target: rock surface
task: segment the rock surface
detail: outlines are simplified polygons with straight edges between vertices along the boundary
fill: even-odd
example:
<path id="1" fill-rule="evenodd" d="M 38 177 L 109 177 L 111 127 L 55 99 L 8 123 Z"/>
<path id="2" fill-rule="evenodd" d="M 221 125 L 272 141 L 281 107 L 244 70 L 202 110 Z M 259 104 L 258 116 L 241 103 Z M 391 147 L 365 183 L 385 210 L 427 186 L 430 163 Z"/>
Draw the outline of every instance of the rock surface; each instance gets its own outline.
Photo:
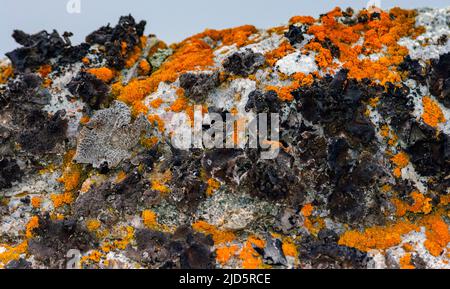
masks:
<path id="1" fill-rule="evenodd" d="M 389 10 L 356 11 L 337 8 L 319 17 L 295 16 L 282 26 L 262 30 L 249 25 L 222 30 L 207 30 L 170 46 L 152 35 L 144 35 L 145 21 L 138 22 L 131 16 L 122 16 L 116 26 L 104 26 L 86 37 L 86 43 L 76 46 L 70 45 L 70 33 L 42 32 L 32 35 L 16 30 L 13 36 L 20 46 L 0 62 L 0 268 L 63 268 L 70 266 L 91 268 L 450 268 L 450 74 L 450 9 Z M 252 146 L 238 125 L 263 112 L 272 123 L 278 118 L 277 133 Z M 197 128 L 204 133 L 216 128 L 232 128 L 220 140 L 216 131 L 213 147 L 200 137 L 188 148 L 179 147 L 176 141 L 191 140 L 191 130 Z M 278 152 L 268 159 L 265 154 L 268 150 Z M 203 124 L 195 119 L 204 115 Z"/>

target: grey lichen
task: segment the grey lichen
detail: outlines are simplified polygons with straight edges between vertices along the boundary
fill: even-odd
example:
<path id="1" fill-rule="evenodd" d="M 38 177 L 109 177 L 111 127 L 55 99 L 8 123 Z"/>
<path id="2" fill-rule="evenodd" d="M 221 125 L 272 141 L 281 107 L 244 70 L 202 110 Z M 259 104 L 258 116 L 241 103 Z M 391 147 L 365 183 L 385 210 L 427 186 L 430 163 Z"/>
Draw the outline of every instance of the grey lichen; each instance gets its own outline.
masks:
<path id="1" fill-rule="evenodd" d="M 115 167 L 123 160 L 131 157 L 131 149 L 138 143 L 141 133 L 147 129 L 148 122 L 142 115 L 132 123 L 131 110 L 125 103 L 116 100 L 111 107 L 97 112 L 81 131 L 75 157 L 75 162 L 86 164 L 92 164 L 94 168 L 99 168 L 106 163 L 109 168 Z"/>

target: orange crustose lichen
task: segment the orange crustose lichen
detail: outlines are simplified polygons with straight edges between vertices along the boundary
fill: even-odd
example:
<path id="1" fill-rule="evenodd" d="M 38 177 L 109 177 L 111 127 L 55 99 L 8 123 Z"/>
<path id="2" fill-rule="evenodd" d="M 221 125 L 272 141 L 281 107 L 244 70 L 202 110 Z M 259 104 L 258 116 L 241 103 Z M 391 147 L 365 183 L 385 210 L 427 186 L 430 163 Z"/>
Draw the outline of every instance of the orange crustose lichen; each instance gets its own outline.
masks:
<path id="1" fill-rule="evenodd" d="M 106 67 L 103 67 L 99 68 L 92 68 L 87 71 L 88 73 L 93 75 L 97 78 L 107 83 L 111 81 L 114 77 L 115 76 L 114 71 Z"/>
<path id="2" fill-rule="evenodd" d="M 216 227 L 215 226 L 208 223 L 200 220 L 192 224 L 192 228 L 197 231 L 203 233 L 207 235 L 211 235 L 215 244 L 217 245 L 226 243 L 231 242 L 235 239 L 235 234 L 230 231 L 221 230 Z"/>
<path id="3" fill-rule="evenodd" d="M 422 194 L 418 192 L 413 192 L 412 191 L 411 196 L 415 202 L 411 205 L 407 204 L 398 199 L 393 199 L 392 201 L 393 203 L 396 207 L 396 215 L 400 217 L 405 215 L 407 212 L 428 214 L 430 213 L 432 209 L 431 202 L 431 198 L 427 198 Z"/>
<path id="4" fill-rule="evenodd" d="M 422 120 L 428 125 L 432 127 L 436 127 L 439 125 L 438 124 L 446 122 L 446 120 L 442 111 L 438 104 L 430 97 L 426 96 L 422 98 L 423 108 Z"/>
<path id="5" fill-rule="evenodd" d="M 206 192 L 208 196 L 212 196 L 214 192 L 218 190 L 220 186 L 220 182 L 213 178 L 211 178 L 207 180 L 208 187 Z"/>
<path id="6" fill-rule="evenodd" d="M 33 237 L 33 230 L 39 227 L 39 217 L 37 216 L 33 216 L 29 221 L 26 226 L 26 237 L 29 239 Z"/>
<path id="7" fill-rule="evenodd" d="M 31 200 L 31 204 L 33 208 L 38 208 L 40 207 L 42 202 L 42 198 L 40 197 L 34 196 L 36 197 L 32 197 Z"/>
<path id="8" fill-rule="evenodd" d="M 418 226 L 408 222 L 400 221 L 401 222 L 383 227 L 374 227 L 365 229 L 363 232 L 357 231 L 347 231 L 340 237 L 339 241 L 339 245 L 344 245 L 349 247 L 353 247 L 365 252 L 374 249 L 384 250 L 390 247 L 400 244 L 401 240 L 401 236 L 408 233 L 413 230 L 418 230 Z"/>
<path id="9" fill-rule="evenodd" d="M 406 167 L 409 163 L 409 159 L 408 155 L 404 152 L 400 152 L 391 158 L 392 163 L 395 165 L 394 172 L 394 176 L 398 178 L 401 176 L 401 170 Z"/>
<path id="10" fill-rule="evenodd" d="M 360 23 L 350 26 L 341 23 L 336 19 L 342 15 L 340 8 L 336 8 L 321 17 L 319 23 L 310 26 L 308 33 L 314 35 L 316 39 L 321 42 L 328 40 L 339 49 L 339 61 L 343 67 L 349 70 L 348 76 L 359 80 L 365 78 L 371 79 L 379 81 L 383 84 L 389 81 L 396 82 L 401 80 L 400 75 L 396 69 L 397 65 L 401 63 L 408 52 L 406 48 L 401 46 L 397 43 L 400 38 L 407 36 L 412 36 L 423 31 L 423 29 L 415 27 L 415 12 L 411 10 L 405 10 L 398 8 L 391 9 L 389 13 L 380 10 L 380 18 L 371 19 L 368 11 L 362 10 L 359 16 L 367 16 L 370 20 L 365 23 Z M 317 42 L 310 42 L 304 49 L 316 52 L 316 60 L 321 68 L 327 68 L 336 69 L 336 64 L 331 55 L 330 51 Z M 376 60 L 372 60 L 368 57 L 358 57 L 361 55 L 368 56 L 372 54 L 381 52 L 383 49 L 386 51 L 385 55 Z M 361 39 L 365 41 L 361 44 L 357 42 Z"/>
<path id="11" fill-rule="evenodd" d="M 91 219 L 86 221 L 86 226 L 88 230 L 92 232 L 96 231 L 100 228 L 101 224 L 97 219 Z"/>
<path id="12" fill-rule="evenodd" d="M 158 228 L 157 216 L 156 216 L 155 212 L 154 212 L 150 210 L 146 210 L 142 212 L 142 219 L 144 224 L 147 228 L 154 229 Z"/>
<path id="13" fill-rule="evenodd" d="M 168 60 L 162 64 L 160 68 L 149 77 L 144 79 L 134 79 L 125 86 L 122 86 L 121 82 L 114 83 L 112 90 L 117 95 L 117 99 L 131 105 L 135 105 L 143 100 L 146 96 L 155 91 L 161 82 L 174 82 L 180 74 L 188 71 L 205 68 L 213 65 L 214 63 L 212 50 L 210 46 L 200 39 L 193 38 L 184 41 L 178 45 L 174 54 L 168 58 Z"/>
<path id="14" fill-rule="evenodd" d="M 13 69 L 11 65 L 7 65 L 9 66 L 0 66 L 0 84 L 2 84 L 6 83 L 9 78 L 13 75 Z"/>
<path id="15" fill-rule="evenodd" d="M 429 215 L 424 218 L 421 222 L 427 229 L 426 234 L 427 239 L 424 243 L 425 248 L 429 251 L 431 255 L 435 256 L 439 256 L 447 246 L 450 241 L 450 235 L 448 226 L 440 216 L 436 215 Z"/>
<path id="16" fill-rule="evenodd" d="M 66 192 L 62 194 L 52 194 L 50 197 L 53 203 L 53 205 L 55 208 L 59 208 L 64 205 L 68 205 L 72 203 L 74 199 L 74 197 L 72 193 L 70 192 Z"/>
<path id="17" fill-rule="evenodd" d="M 400 259 L 400 268 L 403 269 L 415 269 L 415 268 L 411 263 L 411 253 L 407 253 L 402 257 Z"/>
<path id="18" fill-rule="evenodd" d="M 265 248 L 265 242 L 262 240 L 253 236 L 250 236 L 245 243 L 240 253 L 239 252 L 239 257 L 242 261 L 242 268 L 247 269 L 259 269 L 263 268 L 263 266 L 262 257 L 258 254 L 254 248 L 254 246 L 261 248 Z"/>
<path id="19" fill-rule="evenodd" d="M 223 265 L 226 265 L 230 259 L 232 257 L 237 253 L 238 249 L 239 249 L 237 245 L 232 245 L 230 246 L 226 246 L 220 247 L 216 249 L 216 260 Z"/>

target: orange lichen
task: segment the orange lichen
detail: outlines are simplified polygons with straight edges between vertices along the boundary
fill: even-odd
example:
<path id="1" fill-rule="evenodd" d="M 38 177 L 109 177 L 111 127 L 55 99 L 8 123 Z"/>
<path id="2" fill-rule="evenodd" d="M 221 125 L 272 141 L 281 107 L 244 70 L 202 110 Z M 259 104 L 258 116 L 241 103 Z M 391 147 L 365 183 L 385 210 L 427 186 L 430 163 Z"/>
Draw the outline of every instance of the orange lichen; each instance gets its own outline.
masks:
<path id="1" fill-rule="evenodd" d="M 230 246 L 226 246 L 220 247 L 216 249 L 216 260 L 223 265 L 226 265 L 231 258 L 232 257 L 236 254 L 238 250 L 238 246 L 236 245 L 232 245 Z"/>
<path id="2" fill-rule="evenodd" d="M 132 240 L 134 236 L 134 228 L 130 226 L 125 226 L 120 228 L 123 233 L 123 237 L 122 238 L 118 240 L 114 240 L 112 244 L 109 246 L 110 250 L 118 249 L 120 250 L 124 250 Z"/>
<path id="3" fill-rule="evenodd" d="M 157 229 L 159 226 L 157 219 L 156 213 L 150 210 L 144 210 L 142 213 L 142 219 L 145 226 L 150 229 Z"/>
<path id="4" fill-rule="evenodd" d="M 187 106 L 188 106 L 187 99 L 184 97 L 179 97 L 170 107 L 170 109 L 174 112 L 181 112 L 185 110 L 186 110 Z"/>
<path id="5" fill-rule="evenodd" d="M 287 239 L 288 240 L 284 240 L 282 244 L 282 250 L 285 256 L 290 256 L 296 258 L 298 257 L 298 251 L 296 245 L 291 241 Z"/>
<path id="6" fill-rule="evenodd" d="M 310 25 L 314 23 L 316 21 L 314 17 L 308 16 L 295 16 L 291 18 L 290 17 L 289 23 L 291 24 L 300 23 Z"/>
<path id="7" fill-rule="evenodd" d="M 100 251 L 95 250 L 93 251 L 87 255 L 82 257 L 80 261 L 83 264 L 85 264 L 90 262 L 99 263 L 103 255 Z"/>
<path id="8" fill-rule="evenodd" d="M 113 85 L 113 91 L 117 96 L 118 99 L 132 105 L 137 101 L 143 100 L 145 96 L 155 91 L 161 82 L 174 82 L 180 74 L 184 72 L 208 67 L 214 65 L 214 57 L 211 47 L 202 40 L 191 38 L 177 45 L 175 53 L 166 60 L 158 70 L 149 77 L 144 79 L 134 79 L 124 87 L 119 81 Z"/>
<path id="9" fill-rule="evenodd" d="M 73 163 L 72 161 L 75 154 L 75 150 L 69 150 L 64 157 L 63 170 L 62 176 L 58 179 L 58 181 L 64 184 L 65 192 L 69 192 L 73 191 L 77 189 L 80 183 L 81 179 L 81 169 L 82 169 L 81 165 Z"/>
<path id="10" fill-rule="evenodd" d="M 26 232 L 25 237 L 29 239 L 33 237 L 33 230 L 39 227 L 39 217 L 37 216 L 33 216 L 29 221 L 26 226 Z"/>
<path id="11" fill-rule="evenodd" d="M 88 72 L 88 73 L 93 75 L 97 78 L 107 83 L 108 83 L 113 79 L 115 75 L 114 71 L 106 67 L 102 67 L 100 68 L 92 68 L 86 71 Z"/>
<path id="12" fill-rule="evenodd" d="M 159 138 L 156 136 L 152 136 L 148 138 L 145 138 L 141 139 L 141 143 L 144 147 L 149 149 L 154 147 L 159 141 Z"/>
<path id="13" fill-rule="evenodd" d="M 164 122 L 160 117 L 159 115 L 153 114 L 147 117 L 149 121 L 152 125 L 156 126 L 160 132 L 164 132 L 165 131 Z"/>
<path id="14" fill-rule="evenodd" d="M 11 261 L 16 260 L 18 260 L 21 256 L 21 255 L 26 253 L 28 246 L 28 241 L 24 241 L 22 242 L 16 246 L 11 246 L 4 244 L 0 244 L 0 248 L 3 247 L 5 251 L 0 252 L 0 268 L 2 268 Z"/>
<path id="15" fill-rule="evenodd" d="M 9 78 L 13 75 L 13 69 L 11 65 L 7 65 L 9 66 L 0 66 L 0 84 L 6 83 Z"/>
<path id="16" fill-rule="evenodd" d="M 64 205 L 69 205 L 73 202 L 74 198 L 73 194 L 70 192 L 66 192 L 62 194 L 54 194 L 50 195 L 50 199 L 52 200 L 54 208 L 59 208 Z"/>
<path id="17" fill-rule="evenodd" d="M 240 253 L 239 252 L 239 257 L 242 261 L 242 268 L 245 269 L 259 269 L 263 268 L 263 266 L 262 257 L 256 251 L 253 246 L 259 247 L 260 248 L 264 248 L 266 243 L 262 240 L 258 238 L 251 236 L 250 236 L 245 243 Z"/>
<path id="18" fill-rule="evenodd" d="M 91 219 L 86 221 L 86 226 L 89 231 L 94 232 L 98 230 L 100 228 L 101 224 L 97 219 Z"/>
<path id="19" fill-rule="evenodd" d="M 150 106 L 155 109 L 159 108 L 164 101 L 160 98 L 156 98 L 156 99 L 150 102 Z"/>
<path id="20" fill-rule="evenodd" d="M 374 249 L 384 250 L 393 246 L 400 244 L 402 235 L 406 234 L 414 230 L 418 230 L 418 226 L 405 221 L 400 221 L 400 222 L 383 227 L 378 226 L 365 229 L 363 232 L 352 230 L 345 232 L 340 238 L 338 244 L 346 246 L 353 247 L 365 252 Z"/>
<path id="21" fill-rule="evenodd" d="M 211 178 L 207 180 L 208 187 L 207 188 L 206 193 L 208 196 L 212 196 L 214 193 L 214 192 L 218 190 L 220 186 L 220 182 L 213 178 Z"/>
<path id="22" fill-rule="evenodd" d="M 399 177 L 401 176 L 401 170 L 406 167 L 409 163 L 409 159 L 408 155 L 404 152 L 400 152 L 391 158 L 391 162 L 395 165 L 394 172 L 394 176 L 398 178 Z"/>
<path id="23" fill-rule="evenodd" d="M 440 205 L 446 206 L 446 205 L 450 204 L 450 194 L 448 195 L 441 195 L 440 198 Z"/>
<path id="24" fill-rule="evenodd" d="M 45 65 L 41 66 L 38 70 L 39 75 L 40 74 L 42 78 L 44 78 L 48 76 L 48 74 L 50 74 L 52 70 L 52 67 L 49 65 Z"/>
<path id="25" fill-rule="evenodd" d="M 427 228 L 426 233 L 427 240 L 424 243 L 425 248 L 434 256 L 439 256 L 450 241 L 450 235 L 448 226 L 439 215 L 428 215 L 420 222 Z"/>
<path id="26" fill-rule="evenodd" d="M 244 25 L 238 27 L 220 30 L 208 29 L 201 33 L 193 36 L 187 39 L 202 39 L 206 37 L 209 37 L 216 42 L 221 41 L 223 45 L 230 45 L 234 44 L 239 47 L 249 44 L 248 37 L 257 32 L 257 30 L 254 26 L 250 25 Z"/>
<path id="27" fill-rule="evenodd" d="M 425 214 L 427 214 L 431 212 L 432 208 L 431 201 L 433 199 L 425 197 L 422 193 L 417 192 L 413 192 L 412 191 L 411 196 L 414 200 L 414 204 L 411 206 L 409 210 L 414 213 L 418 213 L 421 212 Z"/>
<path id="28" fill-rule="evenodd" d="M 170 192 L 169 186 L 168 188 L 165 184 L 164 184 L 159 181 L 155 180 L 151 182 L 151 189 L 157 191 L 162 192 L 160 193 L 165 193 L 165 194 Z"/>
<path id="29" fill-rule="evenodd" d="M 276 62 L 282 58 L 290 53 L 294 52 L 295 50 L 292 46 L 288 41 L 285 41 L 282 43 L 275 49 L 266 53 L 265 56 L 266 61 L 270 66 L 274 66 Z"/>
<path id="30" fill-rule="evenodd" d="M 432 211 L 431 198 L 426 197 L 422 194 L 418 192 L 413 192 L 412 191 L 411 196 L 415 202 L 411 205 L 410 205 L 396 198 L 392 199 L 392 203 L 395 205 L 396 209 L 396 215 L 400 217 L 404 216 L 407 212 L 428 214 Z"/>
<path id="31" fill-rule="evenodd" d="M 129 55 L 125 62 L 125 67 L 127 68 L 131 68 L 139 59 L 142 53 L 142 49 L 140 46 L 136 45 L 133 49 L 133 50 Z"/>
<path id="32" fill-rule="evenodd" d="M 169 169 L 163 172 L 162 173 L 155 170 L 155 172 L 151 175 L 150 179 L 151 183 L 151 189 L 159 192 L 163 194 L 166 194 L 170 192 L 170 188 L 166 185 L 172 178 L 172 173 Z"/>
<path id="33" fill-rule="evenodd" d="M 215 226 L 208 223 L 200 220 L 192 224 L 192 228 L 196 231 L 200 232 L 207 235 L 211 235 L 215 244 L 218 245 L 226 243 L 231 242 L 235 239 L 235 234 L 230 231 L 221 230 L 216 227 Z"/>
<path id="34" fill-rule="evenodd" d="M 313 205 L 309 203 L 309 204 L 304 205 L 302 209 L 301 208 L 301 212 L 304 217 L 308 217 L 312 215 L 314 209 Z"/>
<path id="35" fill-rule="evenodd" d="M 139 62 L 139 71 L 140 75 L 147 75 L 149 74 L 151 70 L 151 66 L 147 60 L 145 59 L 144 59 Z"/>
<path id="36" fill-rule="evenodd" d="M 402 245 L 403 249 L 407 252 L 409 252 L 413 251 L 414 248 L 412 244 L 408 243 L 406 243 Z"/>
<path id="37" fill-rule="evenodd" d="M 399 262 L 400 264 L 400 268 L 403 269 L 415 269 L 415 268 L 411 263 L 411 253 L 408 253 L 401 257 Z"/>
<path id="38" fill-rule="evenodd" d="M 398 44 L 398 40 L 403 37 L 416 35 L 423 32 L 423 28 L 415 28 L 415 11 L 404 10 L 397 8 L 392 9 L 388 12 L 380 11 L 380 15 L 379 19 L 371 19 L 366 10 L 361 11 L 359 16 L 366 16 L 370 19 L 365 23 L 359 23 L 354 25 L 348 26 L 342 23 L 336 19 L 342 15 L 340 8 L 336 8 L 320 18 L 320 23 L 310 26 L 308 33 L 314 35 L 317 40 L 321 42 L 328 40 L 339 49 L 340 54 L 339 61 L 343 67 L 349 70 L 348 76 L 359 80 L 365 78 L 377 80 L 383 84 L 389 81 L 396 82 L 401 80 L 400 75 L 395 68 L 402 62 L 404 57 L 408 54 L 408 50 Z M 317 52 L 316 60 L 321 68 L 336 68 L 335 64 L 328 49 L 317 42 L 311 42 L 304 48 Z M 374 53 L 378 53 L 383 51 L 384 48 L 386 52 L 385 55 L 374 61 L 367 57 L 358 57 L 361 55 L 368 56 Z M 365 39 L 362 45 L 358 44 L 359 39 Z"/>
<path id="39" fill-rule="evenodd" d="M 82 60 L 83 64 L 88 65 L 90 64 L 90 62 L 89 58 L 85 57 L 83 57 Z"/>
<path id="40" fill-rule="evenodd" d="M 71 191 L 75 190 L 78 186 L 80 181 L 81 175 L 81 173 L 79 169 L 71 166 L 65 170 L 62 177 L 57 180 L 63 183 L 66 191 Z"/>
<path id="41" fill-rule="evenodd" d="M 428 125 L 432 127 L 436 127 L 439 125 L 438 124 L 446 122 L 446 120 L 442 111 L 438 104 L 430 97 L 426 96 L 422 98 L 423 108 L 422 120 Z"/>
<path id="42" fill-rule="evenodd" d="M 38 208 L 40 207 L 42 202 L 42 198 L 40 197 L 34 196 L 36 197 L 32 197 L 31 200 L 31 204 L 33 208 Z"/>
<path id="43" fill-rule="evenodd" d="M 83 115 L 80 119 L 80 124 L 85 125 L 90 121 L 90 117 L 86 115 Z"/>

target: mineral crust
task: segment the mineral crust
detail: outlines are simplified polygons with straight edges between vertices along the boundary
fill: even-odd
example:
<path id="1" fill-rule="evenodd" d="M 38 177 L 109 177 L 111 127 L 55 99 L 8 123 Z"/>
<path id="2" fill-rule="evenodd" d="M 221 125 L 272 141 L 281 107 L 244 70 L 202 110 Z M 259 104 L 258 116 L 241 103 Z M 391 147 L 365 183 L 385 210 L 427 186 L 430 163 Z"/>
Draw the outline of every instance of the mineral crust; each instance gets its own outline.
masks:
<path id="1" fill-rule="evenodd" d="M 107 25 L 88 35 L 85 43 L 75 46 L 69 41 L 72 34 L 42 31 L 36 34 L 14 31 L 13 36 L 20 46 L 0 62 L 0 268 L 190 268 L 450 268 L 450 28 L 450 8 L 407 10 L 360 10 L 337 8 L 318 17 L 294 16 L 284 25 L 262 30 L 250 25 L 221 30 L 208 29 L 170 46 L 153 36 L 144 34 L 146 23 L 124 15 L 115 26 Z M 201 145 L 184 148 L 175 145 L 174 133 L 198 127 L 195 117 L 214 113 L 220 116 L 232 115 L 231 132 L 232 147 Z M 261 146 L 239 145 L 239 123 L 249 115 L 265 113 L 270 121 L 279 119 L 278 138 L 269 137 Z M 263 157 L 266 149 L 278 149 L 273 158 Z M 200 122 L 200 131 L 206 132 L 214 126 Z"/>

